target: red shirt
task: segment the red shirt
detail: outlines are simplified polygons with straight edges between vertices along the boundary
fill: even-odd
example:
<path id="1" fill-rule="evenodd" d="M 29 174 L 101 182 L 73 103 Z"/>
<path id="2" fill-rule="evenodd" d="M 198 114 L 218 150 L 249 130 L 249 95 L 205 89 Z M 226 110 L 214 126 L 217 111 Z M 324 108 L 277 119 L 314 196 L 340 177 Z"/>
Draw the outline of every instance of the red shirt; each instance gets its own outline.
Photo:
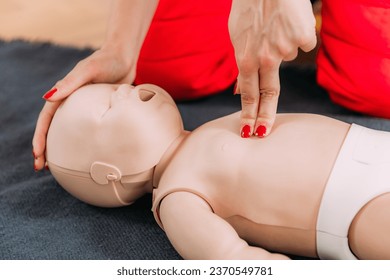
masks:
<path id="1" fill-rule="evenodd" d="M 227 88 L 234 83 L 238 74 L 234 54 L 228 31 L 228 19 L 232 1 L 224 0 L 198 0 L 194 1 L 174 0 L 160 0 L 153 20 L 141 50 L 137 67 L 136 84 L 145 83 L 152 83 L 160 86 L 166 90 L 177 100 L 193 99 L 216 93 Z"/>
<path id="2" fill-rule="evenodd" d="M 321 33 L 322 45 L 318 54 L 318 82 L 329 92 L 331 99 L 335 102 L 353 110 L 374 116 L 390 118 L 390 1 L 386 0 L 324 0 L 322 10 L 322 26 Z"/>

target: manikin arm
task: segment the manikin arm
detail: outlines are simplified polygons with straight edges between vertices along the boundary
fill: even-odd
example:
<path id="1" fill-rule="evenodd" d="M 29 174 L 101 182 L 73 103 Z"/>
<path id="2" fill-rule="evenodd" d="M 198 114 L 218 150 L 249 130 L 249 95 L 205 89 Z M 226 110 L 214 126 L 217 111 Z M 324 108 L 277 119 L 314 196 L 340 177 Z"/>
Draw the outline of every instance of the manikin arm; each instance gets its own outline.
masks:
<path id="1" fill-rule="evenodd" d="M 232 226 L 223 219 L 212 212 L 208 204 L 201 198 L 191 193 L 185 192 L 176 192 L 163 199 L 160 208 L 160 217 L 167 235 L 172 244 L 181 256 L 185 259 L 284 259 L 288 259 L 285 255 L 273 254 L 261 248 L 249 246 L 245 241 L 240 238 Z"/>

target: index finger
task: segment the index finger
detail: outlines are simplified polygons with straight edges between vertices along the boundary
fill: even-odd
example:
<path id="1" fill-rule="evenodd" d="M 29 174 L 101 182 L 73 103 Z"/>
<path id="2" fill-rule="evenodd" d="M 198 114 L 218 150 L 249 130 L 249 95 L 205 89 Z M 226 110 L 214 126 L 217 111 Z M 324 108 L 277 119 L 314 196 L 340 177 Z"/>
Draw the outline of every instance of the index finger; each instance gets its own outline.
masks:
<path id="1" fill-rule="evenodd" d="M 241 102 L 242 110 L 240 120 L 241 118 L 240 129 L 241 133 L 241 137 L 246 138 L 250 137 L 253 133 L 253 130 L 258 112 L 259 100 L 259 79 L 257 71 L 253 73 L 246 76 L 239 74 L 238 80 L 238 84 L 239 92 L 241 96 Z"/>
<path id="2" fill-rule="evenodd" d="M 259 85 L 260 91 L 259 89 L 260 97 L 259 108 L 255 126 L 255 130 L 254 134 L 259 137 L 263 137 L 269 135 L 272 129 L 276 116 L 279 94 L 280 96 L 280 88 L 279 69 L 280 63 L 268 68 L 260 68 L 259 73 L 260 78 Z"/>
<path id="3" fill-rule="evenodd" d="M 44 94 L 43 98 L 48 101 L 54 102 L 62 100 L 67 97 L 80 87 L 91 82 L 94 76 L 96 71 L 94 67 L 91 67 L 85 60 L 79 62 L 63 79 L 58 81 L 54 86 L 54 87 Z"/>

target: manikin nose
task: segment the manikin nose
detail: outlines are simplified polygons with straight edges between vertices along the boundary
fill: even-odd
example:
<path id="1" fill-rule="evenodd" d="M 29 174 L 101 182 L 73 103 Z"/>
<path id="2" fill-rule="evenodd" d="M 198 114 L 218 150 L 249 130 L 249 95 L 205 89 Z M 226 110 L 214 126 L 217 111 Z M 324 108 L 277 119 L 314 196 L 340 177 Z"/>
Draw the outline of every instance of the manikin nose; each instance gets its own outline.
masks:
<path id="1" fill-rule="evenodd" d="M 135 87 L 131 85 L 127 84 L 123 84 L 119 86 L 117 90 L 118 94 L 124 96 L 128 94 L 133 95 L 131 94 L 136 94 L 139 98 L 141 101 L 146 102 L 151 100 L 156 94 L 154 91 L 140 87 Z"/>
<path id="2" fill-rule="evenodd" d="M 148 89 L 143 88 L 139 88 L 138 90 L 138 94 L 141 101 L 146 102 L 151 100 L 156 94 L 157 93 L 153 91 Z"/>
<path id="3" fill-rule="evenodd" d="M 135 87 L 131 85 L 127 84 L 122 84 L 117 88 L 116 92 L 120 95 L 126 95 L 132 93 L 132 90 L 133 92 Z"/>

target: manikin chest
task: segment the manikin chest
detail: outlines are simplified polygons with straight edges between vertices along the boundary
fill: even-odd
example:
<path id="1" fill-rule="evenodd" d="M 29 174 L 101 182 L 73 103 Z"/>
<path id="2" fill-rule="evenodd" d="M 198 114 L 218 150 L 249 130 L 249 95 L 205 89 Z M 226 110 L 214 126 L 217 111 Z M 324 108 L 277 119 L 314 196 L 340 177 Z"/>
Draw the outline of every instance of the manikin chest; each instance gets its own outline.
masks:
<path id="1" fill-rule="evenodd" d="M 310 227 L 315 219 L 316 212 L 324 184 L 320 178 L 304 177 L 303 175 L 305 166 L 312 166 L 310 153 L 306 156 L 297 158 L 294 151 L 288 146 L 280 147 L 276 155 L 275 150 L 269 141 L 256 139 L 243 139 L 231 131 L 224 129 L 220 130 L 206 127 L 193 133 L 180 148 L 171 163 L 165 171 L 159 186 L 159 192 L 163 189 L 186 189 L 203 197 L 211 206 L 216 214 L 224 218 L 238 215 L 257 223 L 291 227 Z"/>

